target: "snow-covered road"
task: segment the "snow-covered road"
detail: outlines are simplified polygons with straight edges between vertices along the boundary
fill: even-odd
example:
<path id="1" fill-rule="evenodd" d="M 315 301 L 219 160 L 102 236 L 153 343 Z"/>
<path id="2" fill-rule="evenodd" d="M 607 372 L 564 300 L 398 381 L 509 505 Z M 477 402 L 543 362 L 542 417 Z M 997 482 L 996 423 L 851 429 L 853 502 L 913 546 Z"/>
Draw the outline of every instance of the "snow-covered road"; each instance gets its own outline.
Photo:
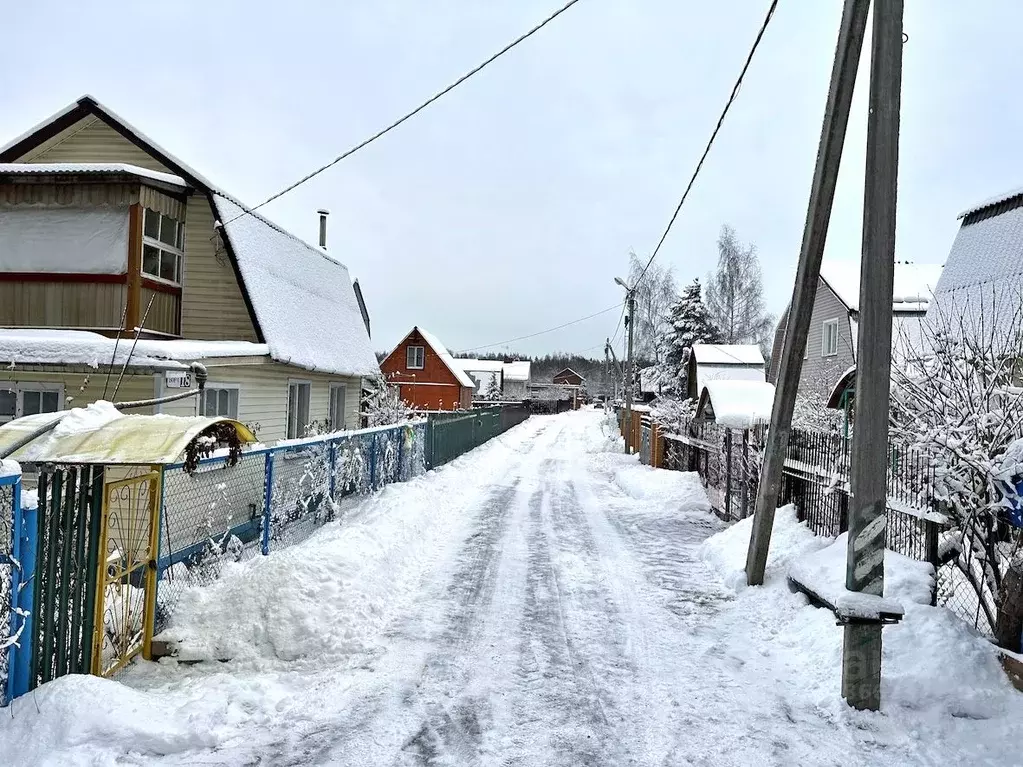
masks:
<path id="1" fill-rule="evenodd" d="M 786 592 L 731 591 L 700 557 L 701 543 L 724 526 L 711 514 L 696 475 L 651 470 L 620 454 L 601 414 L 591 411 L 532 419 L 446 468 L 361 501 L 345 520 L 298 546 L 233 567 L 216 584 L 189 593 L 172 634 L 186 652 L 211 662 L 136 664 L 117 683 L 83 676 L 60 680 L 15 703 L 11 720 L 0 723 L 0 753 L 21 764 L 394 765 L 681 765 L 896 764 L 970 760 L 972 740 L 1004 737 L 1009 695 L 993 676 L 970 701 L 903 707 L 885 716 L 852 712 L 839 703 L 834 621 Z M 983 755 L 1000 764 L 999 747 L 989 742 Z"/>

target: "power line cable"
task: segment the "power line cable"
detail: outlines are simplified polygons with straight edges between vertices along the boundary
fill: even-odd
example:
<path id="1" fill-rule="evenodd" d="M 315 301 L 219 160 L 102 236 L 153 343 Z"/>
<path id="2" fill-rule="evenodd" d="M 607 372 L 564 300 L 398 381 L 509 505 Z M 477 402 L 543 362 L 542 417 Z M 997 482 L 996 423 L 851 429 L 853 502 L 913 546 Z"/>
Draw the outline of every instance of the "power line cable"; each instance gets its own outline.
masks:
<path id="1" fill-rule="evenodd" d="M 580 0 L 570 0 L 538 24 L 520 36 L 484 61 L 432 96 L 415 108 L 376 133 L 342 153 L 328 163 L 308 174 L 284 189 L 274 194 L 256 206 L 246 209 L 226 223 L 230 223 L 278 199 L 382 137 L 408 120 L 482 70 L 490 64 L 537 32 L 578 2 Z"/>
<path id="2" fill-rule="evenodd" d="M 462 353 L 491 348 L 518 341 L 529 339 L 565 328 L 607 313 L 624 305 L 620 303 L 594 313 L 551 328 L 534 333 L 489 344 L 474 346 L 459 350 L 457 353 Z"/>
<path id="3" fill-rule="evenodd" d="M 740 90 L 744 79 L 757 49 L 776 10 L 778 0 L 772 0 L 766 16 L 756 37 L 734 86 L 707 144 L 684 192 L 651 256 L 640 275 L 632 287 L 633 290 L 642 280 L 653 261 L 657 256 L 694 184 L 728 113 Z"/>

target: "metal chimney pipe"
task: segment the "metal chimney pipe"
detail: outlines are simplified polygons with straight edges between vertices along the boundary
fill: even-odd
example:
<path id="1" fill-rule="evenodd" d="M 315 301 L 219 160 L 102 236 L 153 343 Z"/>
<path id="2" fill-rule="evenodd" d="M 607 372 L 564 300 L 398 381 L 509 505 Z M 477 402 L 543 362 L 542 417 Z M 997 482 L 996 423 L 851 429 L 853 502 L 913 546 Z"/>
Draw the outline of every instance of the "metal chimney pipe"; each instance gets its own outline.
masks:
<path id="1" fill-rule="evenodd" d="M 319 219 L 319 246 L 325 250 L 326 250 L 327 227 L 327 216 L 329 215 L 329 211 L 325 209 L 318 209 Z"/>

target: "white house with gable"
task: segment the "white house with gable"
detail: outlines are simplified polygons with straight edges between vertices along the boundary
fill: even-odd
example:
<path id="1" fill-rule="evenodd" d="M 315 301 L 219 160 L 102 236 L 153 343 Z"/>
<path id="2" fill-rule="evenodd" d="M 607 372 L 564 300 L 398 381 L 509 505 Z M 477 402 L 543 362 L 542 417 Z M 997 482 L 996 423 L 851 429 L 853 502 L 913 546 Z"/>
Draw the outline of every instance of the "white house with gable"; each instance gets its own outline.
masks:
<path id="1" fill-rule="evenodd" d="M 312 422 L 334 429 L 357 427 L 362 378 L 380 374 L 369 336 L 369 318 L 344 264 L 324 249 L 312 246 L 244 205 L 90 96 L 85 96 L 0 148 L 0 421 L 108 399 L 131 401 L 151 399 L 189 385 L 189 363 L 201 361 L 210 379 L 201 402 L 192 397 L 158 407 L 159 413 L 224 415 L 248 423 L 263 441 L 302 436 Z"/>

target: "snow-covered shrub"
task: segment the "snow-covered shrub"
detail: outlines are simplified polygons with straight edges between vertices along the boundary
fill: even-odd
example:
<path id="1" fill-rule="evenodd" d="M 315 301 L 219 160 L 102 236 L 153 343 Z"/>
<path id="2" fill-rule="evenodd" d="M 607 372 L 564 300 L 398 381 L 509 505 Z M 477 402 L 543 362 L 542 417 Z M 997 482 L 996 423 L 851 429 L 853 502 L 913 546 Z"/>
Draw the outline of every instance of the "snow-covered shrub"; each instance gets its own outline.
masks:
<path id="1" fill-rule="evenodd" d="M 363 399 L 363 409 L 367 422 L 368 427 L 382 426 L 403 423 L 411 420 L 414 416 L 414 410 L 401 400 L 399 387 L 388 384 L 382 375 L 367 381 L 369 392 Z"/>
<path id="2" fill-rule="evenodd" d="M 1018 295 L 1012 300 L 1013 310 L 1005 312 L 1006 297 L 994 292 L 973 305 L 948 302 L 921 328 L 920 337 L 895 339 L 908 352 L 892 368 L 891 438 L 924 454 L 933 470 L 933 490 L 957 531 L 961 553 L 956 564 L 975 591 L 982 610 L 1000 646 L 1019 651 L 1023 625 L 1023 560 L 1019 530 L 1007 524 L 1007 508 L 1020 501 L 1012 482 L 1023 474 L 1023 388 L 1018 387 L 1023 356 L 1023 306 Z"/>
<path id="3" fill-rule="evenodd" d="M 652 408 L 654 419 L 661 425 L 663 432 L 679 434 L 685 433 L 696 412 L 697 404 L 695 400 L 685 399 L 663 398 L 656 401 Z"/>

